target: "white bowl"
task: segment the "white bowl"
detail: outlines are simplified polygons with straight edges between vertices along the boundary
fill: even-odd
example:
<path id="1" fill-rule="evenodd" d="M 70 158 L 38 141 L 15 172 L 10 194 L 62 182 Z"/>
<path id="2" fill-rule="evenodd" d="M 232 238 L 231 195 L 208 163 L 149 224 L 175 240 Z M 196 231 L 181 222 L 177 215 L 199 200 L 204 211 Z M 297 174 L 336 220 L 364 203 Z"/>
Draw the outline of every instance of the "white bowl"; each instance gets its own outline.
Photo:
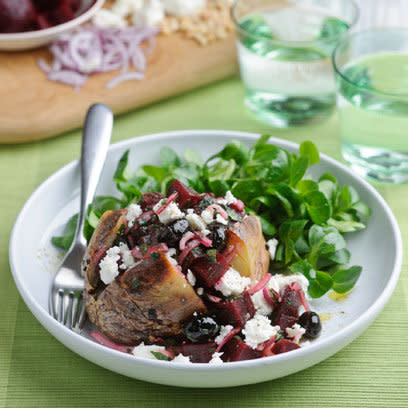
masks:
<path id="1" fill-rule="evenodd" d="M 0 51 L 16 51 L 33 49 L 48 44 L 62 34 L 72 30 L 73 29 L 91 19 L 94 15 L 104 4 L 105 0 L 96 0 L 95 4 L 84 13 L 80 14 L 79 16 L 65 23 L 54 26 L 46 29 L 19 33 L 0 33 Z M 83 4 L 86 0 L 82 0 Z"/>
<path id="2" fill-rule="evenodd" d="M 312 167 L 311 174 L 316 177 L 328 171 L 337 177 L 340 183 L 351 185 L 358 191 L 361 197 L 373 210 L 366 230 L 347 236 L 348 247 L 352 253 L 352 264 L 363 265 L 363 272 L 353 291 L 341 302 L 335 302 L 326 296 L 313 302 L 310 307 L 319 312 L 330 312 L 331 319 L 324 322 L 321 336 L 303 348 L 276 356 L 247 361 L 227 363 L 217 366 L 205 364 L 185 364 L 143 359 L 103 347 L 90 339 L 88 325 L 82 334 L 72 332 L 52 318 L 48 312 L 48 296 L 51 280 L 61 258 L 57 251 L 50 245 L 50 237 L 61 233 L 63 224 L 79 209 L 79 161 L 72 162 L 58 171 L 42 184 L 32 195 L 22 209 L 15 223 L 11 237 L 9 255 L 12 272 L 19 291 L 30 310 L 47 330 L 70 349 L 87 359 L 110 370 L 135 378 L 156 383 L 188 387 L 226 387 L 260 382 L 284 376 L 309 367 L 329 357 L 347 345 L 365 330 L 384 307 L 395 287 L 400 273 L 402 258 L 402 239 L 394 216 L 384 200 L 375 189 L 343 165 L 325 155 L 321 155 L 321 163 Z M 230 131 L 201 131 L 171 132 L 135 138 L 113 145 L 110 149 L 97 194 L 116 194 L 112 179 L 118 161 L 125 150 L 131 149 L 130 162 L 134 168 L 147 163 L 158 164 L 160 147 L 169 146 L 181 153 L 187 148 L 196 149 L 205 159 L 234 139 L 251 146 L 259 135 Z M 281 146 L 295 153 L 299 146 L 294 143 L 278 139 L 270 139 L 271 143 Z"/>

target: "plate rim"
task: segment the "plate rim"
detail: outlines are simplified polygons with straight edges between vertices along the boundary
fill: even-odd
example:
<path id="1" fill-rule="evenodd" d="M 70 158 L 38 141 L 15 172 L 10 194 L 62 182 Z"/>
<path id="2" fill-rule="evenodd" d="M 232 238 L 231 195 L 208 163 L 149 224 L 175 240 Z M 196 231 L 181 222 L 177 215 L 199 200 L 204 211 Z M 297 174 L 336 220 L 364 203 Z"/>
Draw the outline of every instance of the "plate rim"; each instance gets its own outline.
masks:
<path id="1" fill-rule="evenodd" d="M 379 296 L 370 307 L 366 310 L 354 321 L 347 325 L 336 333 L 322 340 L 291 352 L 259 359 L 225 363 L 221 365 L 176 363 L 164 361 L 146 359 L 117 351 L 103 346 L 81 335 L 70 330 L 53 319 L 45 309 L 35 300 L 19 277 L 14 258 L 15 248 L 17 244 L 16 233 L 24 218 L 25 213 L 33 200 L 57 178 L 68 172 L 78 164 L 79 159 L 71 161 L 53 173 L 33 191 L 20 210 L 13 226 L 9 243 L 9 261 L 13 278 L 20 295 L 27 306 L 44 328 L 60 341 L 63 342 L 46 326 L 47 322 L 71 340 L 80 342 L 84 347 L 105 353 L 117 359 L 132 360 L 136 363 L 147 365 L 151 367 L 171 368 L 177 370 L 182 369 L 201 372 L 229 371 L 241 368 L 248 368 L 266 365 L 271 365 L 285 360 L 290 361 L 300 359 L 321 349 L 327 349 L 333 344 L 352 338 L 341 349 L 356 338 L 353 334 L 358 333 L 359 329 L 368 327 L 385 306 L 389 300 L 397 284 L 400 274 L 402 265 L 403 247 L 402 238 L 399 226 L 393 212 L 379 192 L 365 180 L 354 173 L 342 163 L 320 152 L 320 158 L 343 171 L 363 185 L 378 201 L 391 224 L 396 244 L 396 256 L 390 278 Z M 231 130 L 196 129 L 194 130 L 178 130 L 138 136 L 115 143 L 109 147 L 109 151 L 127 147 L 131 149 L 135 144 L 149 142 L 159 139 L 177 137 L 196 137 L 205 135 L 225 137 L 232 140 L 236 137 L 242 137 L 256 140 L 261 134 Z M 268 142 L 286 148 L 299 149 L 299 143 L 271 136 Z M 83 357 L 87 357 L 63 343 L 67 347 Z"/>

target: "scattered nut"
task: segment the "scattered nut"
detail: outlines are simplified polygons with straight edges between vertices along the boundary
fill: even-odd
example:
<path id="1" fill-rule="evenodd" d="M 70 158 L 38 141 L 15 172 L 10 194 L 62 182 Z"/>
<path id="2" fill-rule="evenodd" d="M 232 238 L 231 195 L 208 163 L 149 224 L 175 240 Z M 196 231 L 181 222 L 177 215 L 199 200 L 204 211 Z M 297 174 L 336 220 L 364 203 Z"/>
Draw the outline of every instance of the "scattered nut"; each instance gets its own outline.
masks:
<path id="1" fill-rule="evenodd" d="M 227 0 L 209 0 L 205 9 L 195 16 L 191 17 L 182 17 L 166 16 L 160 25 L 162 35 L 169 35 L 175 32 L 179 32 L 188 39 L 192 39 L 200 45 L 204 46 L 214 41 L 225 39 L 233 30 L 233 23 L 230 15 L 231 5 L 231 1 Z"/>

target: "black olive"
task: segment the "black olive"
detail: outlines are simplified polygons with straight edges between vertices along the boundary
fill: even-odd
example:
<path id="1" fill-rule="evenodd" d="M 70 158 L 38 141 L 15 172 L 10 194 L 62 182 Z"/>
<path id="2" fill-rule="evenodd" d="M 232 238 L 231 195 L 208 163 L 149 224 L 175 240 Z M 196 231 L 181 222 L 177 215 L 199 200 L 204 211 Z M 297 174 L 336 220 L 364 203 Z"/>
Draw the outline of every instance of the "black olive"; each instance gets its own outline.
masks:
<path id="1" fill-rule="evenodd" d="M 207 236 L 212 242 L 212 247 L 220 251 L 224 249 L 226 245 L 226 243 L 228 236 L 228 227 L 222 224 L 218 223 L 212 223 L 208 225 L 208 229 L 210 230 L 210 234 Z"/>
<path id="2" fill-rule="evenodd" d="M 128 245 L 128 241 L 127 241 L 126 237 L 119 235 L 115 240 L 113 246 L 118 246 L 122 243 Z"/>
<path id="3" fill-rule="evenodd" d="M 189 222 L 185 219 L 179 219 L 170 224 L 160 233 L 159 238 L 159 242 L 165 242 L 171 248 L 178 247 L 178 243 L 183 236 L 189 229 Z"/>
<path id="4" fill-rule="evenodd" d="M 305 337 L 312 338 L 316 338 L 320 333 L 322 328 L 320 318 L 318 314 L 314 312 L 310 311 L 308 312 L 304 312 L 300 317 L 298 321 L 298 324 L 303 327 L 306 331 L 304 335 Z"/>
<path id="5" fill-rule="evenodd" d="M 202 315 L 192 316 L 192 318 L 183 325 L 183 329 L 184 333 L 189 340 L 193 342 L 198 342 L 202 343 L 207 342 L 218 334 L 219 330 L 219 326 L 214 319 L 208 316 Z"/>

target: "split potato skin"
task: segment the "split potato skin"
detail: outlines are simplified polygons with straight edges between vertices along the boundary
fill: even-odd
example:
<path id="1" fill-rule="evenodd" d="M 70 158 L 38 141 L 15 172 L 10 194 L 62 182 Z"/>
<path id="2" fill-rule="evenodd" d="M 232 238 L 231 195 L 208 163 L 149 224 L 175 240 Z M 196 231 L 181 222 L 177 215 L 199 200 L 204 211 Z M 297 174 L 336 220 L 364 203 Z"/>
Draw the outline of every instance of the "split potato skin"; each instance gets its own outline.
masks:
<path id="1" fill-rule="evenodd" d="M 116 342 L 131 346 L 156 337 L 166 338 L 181 335 L 183 322 L 189 319 L 194 313 L 207 314 L 207 308 L 180 270 L 170 262 L 166 256 L 160 253 L 154 253 L 117 277 L 113 282 L 106 286 L 100 280 L 98 266 L 106 251 L 114 245 L 124 221 L 124 213 L 120 211 L 107 211 L 102 217 L 92 237 L 83 261 L 85 276 L 84 302 L 90 321 L 106 336 Z M 250 277 L 253 282 L 259 281 L 269 269 L 269 255 L 266 249 L 260 221 L 255 215 L 248 215 L 242 222 L 234 224 L 229 231 L 227 246 L 233 245 L 238 252 L 231 265 L 242 275 Z"/>
<path id="2" fill-rule="evenodd" d="M 102 216 L 93 234 L 82 262 L 82 269 L 85 273 L 86 277 L 87 290 L 95 289 L 100 282 L 99 272 L 97 274 L 98 265 L 101 259 L 98 255 L 111 248 L 113 245 L 118 235 L 120 229 L 124 222 L 124 216 L 122 211 L 119 210 L 115 211 L 106 211 Z"/>
<path id="3" fill-rule="evenodd" d="M 175 268 L 163 254 L 156 254 L 157 256 L 151 256 L 141 261 L 118 278 L 104 289 L 97 299 L 85 291 L 85 303 L 89 318 L 99 329 L 102 333 L 118 343 L 129 345 L 136 345 L 142 340 L 146 340 L 150 337 L 163 337 L 176 336 L 182 333 L 181 323 L 195 313 L 206 313 L 207 309 L 192 287 L 187 281 L 182 273 Z"/>
<path id="4" fill-rule="evenodd" d="M 262 227 L 258 217 L 251 214 L 243 219 L 242 222 L 235 223 L 229 231 L 229 235 L 227 247 L 233 245 L 236 249 L 237 253 L 232 262 L 231 266 L 243 276 L 250 277 L 253 283 L 261 280 L 268 270 L 270 261 L 269 253 L 266 249 L 266 243 L 262 231 Z"/>

